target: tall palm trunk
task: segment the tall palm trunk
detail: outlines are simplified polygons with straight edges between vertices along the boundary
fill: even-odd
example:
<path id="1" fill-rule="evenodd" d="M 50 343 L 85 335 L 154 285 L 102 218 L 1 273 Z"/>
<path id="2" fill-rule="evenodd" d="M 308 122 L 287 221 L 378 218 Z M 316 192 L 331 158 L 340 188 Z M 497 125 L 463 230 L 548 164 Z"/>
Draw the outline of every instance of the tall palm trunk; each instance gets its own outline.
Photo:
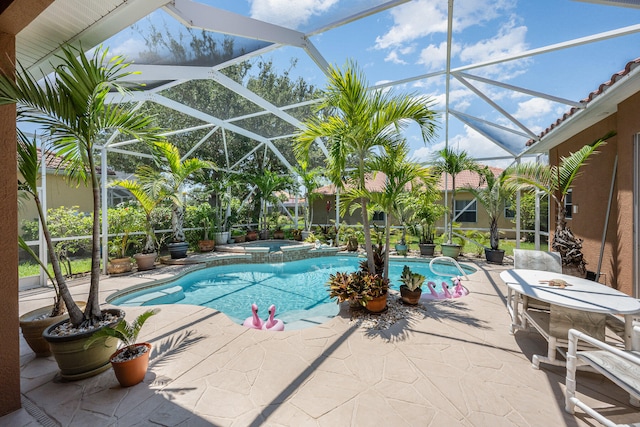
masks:
<path id="1" fill-rule="evenodd" d="M 389 216 L 385 214 L 385 243 L 384 266 L 384 271 L 383 275 L 384 279 L 389 279 L 389 262 L 390 250 L 389 252 L 390 244 L 390 227 Z"/>
<path id="2" fill-rule="evenodd" d="M 99 289 L 100 267 L 101 256 L 100 245 L 100 211 L 101 205 L 100 192 L 100 188 L 97 175 L 95 172 L 96 168 L 93 155 L 89 151 L 88 155 L 89 163 L 89 169 L 91 172 L 91 180 L 93 196 L 93 217 L 92 240 L 92 250 L 91 273 L 90 288 L 88 297 L 87 306 L 84 312 L 84 323 L 91 325 L 96 320 L 102 317 L 99 302 Z M 105 164 L 102 173 L 107 173 Z M 76 325 L 73 321 L 71 322 Z"/>

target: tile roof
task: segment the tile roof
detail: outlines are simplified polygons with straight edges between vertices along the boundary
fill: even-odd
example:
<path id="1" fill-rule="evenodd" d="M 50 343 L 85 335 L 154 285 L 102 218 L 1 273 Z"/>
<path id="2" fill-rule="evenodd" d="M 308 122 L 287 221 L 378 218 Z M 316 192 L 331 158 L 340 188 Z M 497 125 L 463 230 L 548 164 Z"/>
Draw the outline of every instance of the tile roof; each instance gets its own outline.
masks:
<path id="1" fill-rule="evenodd" d="M 55 154 L 54 152 L 48 151 L 45 156 L 46 168 L 49 169 L 53 169 L 57 170 L 61 167 L 62 161 L 61 157 Z M 108 167 L 108 175 L 116 175 L 115 171 Z M 40 149 L 37 149 L 38 159 L 41 160 L 42 155 Z M 101 171 L 101 167 L 96 165 L 96 170 L 100 175 Z"/>
<path id="2" fill-rule="evenodd" d="M 604 93 L 609 88 L 613 86 L 623 78 L 626 76 L 640 64 L 640 58 L 636 58 L 626 64 L 623 70 L 613 74 L 609 81 L 600 84 L 598 88 L 590 93 L 588 96 L 580 101 L 582 103 L 586 106 L 597 97 Z M 577 112 L 585 108 L 572 107 L 569 111 L 559 118 L 542 132 L 539 135 L 540 139 Z M 530 146 L 538 141 L 531 139 L 525 145 Z"/>
<path id="3" fill-rule="evenodd" d="M 469 171 L 464 171 L 456 176 L 456 188 L 460 189 L 460 188 L 468 186 L 476 187 L 479 183 L 479 177 L 477 173 Z M 373 179 L 368 179 L 366 182 L 367 189 L 374 192 L 379 191 L 383 188 L 386 177 L 384 173 L 378 172 Z M 317 189 L 316 192 L 325 195 L 335 195 L 335 184 L 330 184 Z M 445 191 L 445 187 L 444 183 L 446 174 L 442 174 L 439 181 L 438 186 L 441 191 Z M 503 169 L 489 166 L 490 170 L 497 176 L 503 171 Z M 448 190 L 452 190 L 452 181 L 450 176 L 447 176 Z"/>

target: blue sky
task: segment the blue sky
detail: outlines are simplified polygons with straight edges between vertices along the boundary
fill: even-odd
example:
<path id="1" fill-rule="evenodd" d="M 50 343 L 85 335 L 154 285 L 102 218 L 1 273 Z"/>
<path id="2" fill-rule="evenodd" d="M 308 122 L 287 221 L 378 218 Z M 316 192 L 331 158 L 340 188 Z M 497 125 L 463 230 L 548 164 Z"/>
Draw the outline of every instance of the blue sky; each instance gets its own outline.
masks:
<path id="1" fill-rule="evenodd" d="M 564 0 L 456 0 L 454 4 L 454 33 L 452 47 L 452 68 L 463 66 L 640 23 L 640 10 Z M 443 0 L 413 0 L 402 5 L 311 37 L 313 43 L 329 63 L 343 65 L 347 58 L 354 58 L 364 70 L 371 85 L 444 70 L 446 54 L 447 2 Z M 584 98 L 623 67 L 628 61 L 640 56 L 640 35 L 634 34 L 469 71 L 475 75 L 577 101 Z M 318 28 L 342 17 L 385 2 L 381 0 L 199 0 L 213 6 L 305 32 Z M 571 107 L 565 105 L 478 83 L 478 88 L 489 95 L 503 108 L 537 134 Z M 450 105 L 452 109 L 513 128 L 514 126 L 476 95 L 455 80 L 451 82 Z M 476 157 L 501 156 L 508 154 L 453 117 L 449 126 L 449 144 L 468 151 Z M 301 49 L 284 48 L 265 54 L 282 70 L 288 68 L 291 58 L 298 58 L 298 64 L 293 74 L 302 76 L 314 85 L 324 87 L 325 77 Z M 436 109 L 444 109 L 444 78 L 438 77 L 404 84 L 393 90 L 431 95 Z M 416 158 L 426 160 L 434 150 L 445 147 L 444 121 L 436 138 L 425 147 L 414 128 L 406 134 Z M 114 39 L 120 46 L 110 46 L 125 53 L 136 44 L 124 34 Z M 153 18 L 171 19 L 162 11 Z"/>

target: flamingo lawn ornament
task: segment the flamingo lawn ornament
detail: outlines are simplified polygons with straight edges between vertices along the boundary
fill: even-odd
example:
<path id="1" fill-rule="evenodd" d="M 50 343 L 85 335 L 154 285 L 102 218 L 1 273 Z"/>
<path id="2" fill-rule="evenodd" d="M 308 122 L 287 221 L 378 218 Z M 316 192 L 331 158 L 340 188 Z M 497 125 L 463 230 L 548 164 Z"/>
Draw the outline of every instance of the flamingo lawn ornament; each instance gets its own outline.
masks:
<path id="1" fill-rule="evenodd" d="M 436 284 L 432 281 L 428 281 L 427 285 L 430 291 L 430 294 L 426 294 L 426 293 L 421 296 L 421 298 L 428 299 L 443 299 L 445 298 L 444 294 L 438 293 L 435 289 Z"/>
<path id="2" fill-rule="evenodd" d="M 251 307 L 252 307 L 252 315 L 245 319 L 243 326 L 250 328 L 257 329 L 262 329 L 264 324 L 263 320 L 258 317 L 258 309 L 257 304 L 253 303 Z"/>
<path id="3" fill-rule="evenodd" d="M 444 296 L 444 298 L 449 299 L 453 298 L 453 296 L 450 292 L 447 284 L 445 283 L 447 282 L 443 282 L 442 285 L 443 292 Z"/>
<path id="4" fill-rule="evenodd" d="M 269 316 L 267 320 L 262 324 L 262 330 L 283 331 L 284 329 L 284 322 L 280 319 L 274 319 L 276 309 L 275 305 L 271 305 L 268 310 Z"/>

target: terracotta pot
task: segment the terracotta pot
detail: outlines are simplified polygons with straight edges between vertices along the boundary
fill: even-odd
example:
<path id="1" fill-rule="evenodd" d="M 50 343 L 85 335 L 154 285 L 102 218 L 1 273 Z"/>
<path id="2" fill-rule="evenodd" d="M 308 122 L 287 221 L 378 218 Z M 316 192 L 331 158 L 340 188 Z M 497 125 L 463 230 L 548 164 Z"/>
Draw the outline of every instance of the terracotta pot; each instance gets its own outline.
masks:
<path id="1" fill-rule="evenodd" d="M 111 356 L 110 361 L 117 379 L 122 387 L 129 387 L 137 384 L 143 381 L 148 369 L 149 358 L 151 351 L 151 344 L 147 343 L 141 343 L 137 344 L 134 344 L 134 347 L 145 346 L 147 347 L 147 351 L 136 358 L 125 361 L 116 361 L 114 360 L 118 355 L 126 350 L 126 346 L 120 349 Z"/>
<path id="2" fill-rule="evenodd" d="M 354 252 L 358 250 L 359 248 L 359 246 L 358 239 L 354 237 L 348 237 L 346 249 L 348 251 Z"/>
<path id="3" fill-rule="evenodd" d="M 43 307 L 26 313 L 19 318 L 20 325 L 23 336 L 29 346 L 35 353 L 36 357 L 46 357 L 52 354 L 48 343 L 43 337 L 43 331 L 53 324 L 57 324 L 63 320 L 68 319 L 68 313 L 52 317 L 46 317 L 42 318 L 42 316 L 51 312 L 53 305 L 47 307 Z M 76 302 L 80 309 L 84 309 L 87 303 L 81 302 Z"/>
<path id="4" fill-rule="evenodd" d="M 134 255 L 134 259 L 136 260 L 137 266 L 137 270 L 140 271 L 150 270 L 155 268 L 155 260 L 157 256 L 156 252 L 149 254 L 142 254 L 142 253 Z"/>
<path id="5" fill-rule="evenodd" d="M 214 250 L 215 246 L 215 241 L 213 240 L 199 240 L 198 245 L 200 252 L 209 252 Z"/>
<path id="6" fill-rule="evenodd" d="M 246 239 L 246 235 L 237 235 L 233 237 L 235 241 L 235 243 L 244 243 Z"/>
<path id="7" fill-rule="evenodd" d="M 406 303 L 411 305 L 415 305 L 419 303 L 422 291 L 420 287 L 412 291 L 404 284 L 400 286 L 401 300 Z"/>
<path id="8" fill-rule="evenodd" d="M 283 230 L 277 230 L 273 232 L 273 238 L 276 239 L 284 239 L 285 234 Z"/>
<path id="9" fill-rule="evenodd" d="M 61 377 L 66 380 L 79 380 L 96 375 L 108 369 L 110 365 L 110 358 L 117 346 L 118 340 L 112 337 L 104 337 L 95 341 L 85 350 L 84 345 L 97 329 L 93 329 L 89 331 L 72 335 L 62 336 L 51 335 L 51 331 L 60 324 L 69 321 L 64 320 L 49 327 L 43 332 L 43 336 L 49 345 L 60 370 Z M 114 327 L 125 315 L 124 311 L 116 309 L 103 310 L 119 317 L 111 323 L 102 327 Z"/>
<path id="10" fill-rule="evenodd" d="M 132 263 L 130 257 L 126 257 L 122 258 L 111 259 L 108 264 L 107 268 L 108 274 L 120 274 L 132 271 Z"/>
<path id="11" fill-rule="evenodd" d="M 246 233 L 246 240 L 249 241 L 254 241 L 258 239 L 258 234 L 255 230 L 251 230 Z"/>
<path id="12" fill-rule="evenodd" d="M 369 311 L 375 313 L 381 312 L 386 308 L 387 302 L 387 293 L 385 293 L 385 294 L 379 297 L 374 297 L 372 300 L 368 301 L 366 306 L 364 307 Z"/>

